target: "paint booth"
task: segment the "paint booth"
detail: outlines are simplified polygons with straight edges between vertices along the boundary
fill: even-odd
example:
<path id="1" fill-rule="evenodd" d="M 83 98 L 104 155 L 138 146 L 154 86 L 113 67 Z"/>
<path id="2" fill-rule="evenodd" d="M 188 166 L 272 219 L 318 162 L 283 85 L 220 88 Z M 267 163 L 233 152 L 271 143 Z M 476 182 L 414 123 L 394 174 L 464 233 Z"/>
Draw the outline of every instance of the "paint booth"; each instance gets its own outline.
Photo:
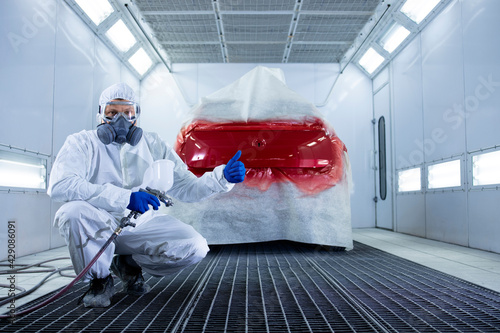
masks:
<path id="1" fill-rule="evenodd" d="M 231 1 L 73 0 L 9 0 L 0 2 L 0 89 L 3 126 L 0 135 L 0 260 L 9 260 L 9 250 L 20 258 L 67 247 L 64 239 L 53 225 L 56 213 L 63 203 L 52 200 L 47 192 L 54 162 L 68 135 L 98 127 L 99 97 L 106 87 L 122 81 L 134 89 L 141 112 L 137 125 L 145 131 L 154 132 L 178 153 L 190 169 L 199 176 L 230 159 L 229 151 L 243 150 L 241 162 L 248 161 L 246 180 L 227 193 L 196 203 L 177 203 L 161 210 L 193 226 L 212 245 L 288 241 L 356 250 L 356 242 L 385 249 L 384 244 L 399 244 L 398 253 L 409 251 L 403 244 L 410 239 L 417 244 L 439 244 L 484 254 L 491 262 L 476 269 L 491 272 L 489 288 L 499 291 L 500 235 L 499 209 L 500 161 L 500 71 L 499 2 L 492 0 L 391 0 L 321 1 L 317 0 Z M 341 143 L 337 159 L 316 149 L 321 137 Z M 298 139 L 301 134 L 284 135 L 296 122 L 300 132 L 309 134 L 313 125 L 325 132 L 316 138 Z M 341 170 L 338 180 L 324 175 L 337 167 Z M 227 124 L 237 124 L 242 137 L 228 131 Z M 178 145 L 193 141 L 187 153 Z M 191 131 L 198 125 L 198 143 Z M 478 277 L 480 270 L 465 275 Z"/>

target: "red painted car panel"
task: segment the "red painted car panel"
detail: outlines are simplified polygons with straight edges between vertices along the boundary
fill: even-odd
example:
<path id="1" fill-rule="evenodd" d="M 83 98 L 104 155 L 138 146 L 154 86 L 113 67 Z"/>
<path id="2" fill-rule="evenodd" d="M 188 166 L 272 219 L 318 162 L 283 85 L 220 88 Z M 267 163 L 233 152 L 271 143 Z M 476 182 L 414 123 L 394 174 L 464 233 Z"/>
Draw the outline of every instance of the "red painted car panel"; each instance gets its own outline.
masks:
<path id="1" fill-rule="evenodd" d="M 247 169 L 245 184 L 265 190 L 274 182 L 291 181 L 295 183 L 305 192 L 311 194 L 335 185 L 342 177 L 344 173 L 344 158 L 345 146 L 335 134 L 320 118 L 308 118 L 302 121 L 281 121 L 217 123 L 205 121 L 196 121 L 183 128 L 178 137 L 175 149 L 178 154 L 192 172 L 199 176 L 219 165 L 227 162 L 238 150 L 242 151 L 241 159 Z"/>

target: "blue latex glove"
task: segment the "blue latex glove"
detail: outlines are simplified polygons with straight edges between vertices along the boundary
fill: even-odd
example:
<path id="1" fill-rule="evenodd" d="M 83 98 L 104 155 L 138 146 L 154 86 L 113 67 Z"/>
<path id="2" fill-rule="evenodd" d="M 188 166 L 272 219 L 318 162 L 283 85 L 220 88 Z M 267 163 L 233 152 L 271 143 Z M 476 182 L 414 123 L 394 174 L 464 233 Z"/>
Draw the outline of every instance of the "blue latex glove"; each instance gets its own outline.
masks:
<path id="1" fill-rule="evenodd" d="M 229 161 L 224 169 L 224 176 L 228 181 L 232 183 L 236 183 L 243 182 L 245 175 L 246 170 L 244 166 L 243 162 L 237 160 L 239 159 L 241 155 L 241 151 L 238 151 Z"/>
<path id="2" fill-rule="evenodd" d="M 155 196 L 145 192 L 140 191 L 136 192 L 132 192 L 130 198 L 130 204 L 126 207 L 132 211 L 136 211 L 141 213 L 141 214 L 149 210 L 149 205 L 153 206 L 154 210 L 158 210 L 160 203 L 159 199 Z"/>

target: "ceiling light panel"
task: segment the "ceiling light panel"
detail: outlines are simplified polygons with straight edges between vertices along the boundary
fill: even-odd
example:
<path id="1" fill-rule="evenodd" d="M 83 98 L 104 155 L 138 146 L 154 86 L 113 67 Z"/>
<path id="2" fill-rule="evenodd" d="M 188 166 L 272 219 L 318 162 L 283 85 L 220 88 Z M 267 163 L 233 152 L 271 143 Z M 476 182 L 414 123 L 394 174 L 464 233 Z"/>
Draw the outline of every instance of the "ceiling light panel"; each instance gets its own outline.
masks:
<path id="1" fill-rule="evenodd" d="M 141 48 L 135 52 L 129 59 L 129 62 L 136 70 L 141 76 L 145 74 L 149 69 L 152 65 L 152 61 L 151 59 L 144 50 L 145 49 Z"/>
<path id="2" fill-rule="evenodd" d="M 103 22 L 106 18 L 114 12 L 114 10 L 110 3 L 106 0 L 97 1 L 93 0 L 74 0 L 78 5 L 85 13 L 94 23 L 94 24 L 98 25 Z"/>
<path id="3" fill-rule="evenodd" d="M 134 36 L 126 26 L 122 20 L 120 19 L 112 26 L 108 30 L 105 35 L 109 38 L 112 43 L 122 52 L 126 52 L 137 42 Z"/>
<path id="4" fill-rule="evenodd" d="M 417 24 L 421 23 L 428 15 L 437 5 L 441 0 L 407 0 L 401 8 L 401 12 L 407 16 Z"/>
<path id="5" fill-rule="evenodd" d="M 410 35 L 410 31 L 398 23 L 394 23 L 387 31 L 386 34 L 384 34 L 379 43 L 387 52 L 391 53 Z"/>
<path id="6" fill-rule="evenodd" d="M 372 74 L 382 63 L 386 59 L 382 56 L 372 48 L 369 48 L 361 58 L 358 63 L 361 66 L 370 74 Z"/>

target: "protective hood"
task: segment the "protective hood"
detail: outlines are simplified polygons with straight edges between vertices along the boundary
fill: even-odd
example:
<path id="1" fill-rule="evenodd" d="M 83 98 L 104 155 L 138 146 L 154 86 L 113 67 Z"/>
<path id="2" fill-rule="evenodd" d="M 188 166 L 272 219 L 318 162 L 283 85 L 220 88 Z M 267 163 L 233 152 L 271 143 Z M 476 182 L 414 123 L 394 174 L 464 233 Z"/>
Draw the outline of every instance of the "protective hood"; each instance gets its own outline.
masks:
<path id="1" fill-rule="evenodd" d="M 132 88 L 125 83 L 117 83 L 107 88 L 101 93 L 99 101 L 99 105 L 104 105 L 109 101 L 115 99 L 124 99 L 132 102 L 136 102 L 136 97 L 134 92 Z"/>

